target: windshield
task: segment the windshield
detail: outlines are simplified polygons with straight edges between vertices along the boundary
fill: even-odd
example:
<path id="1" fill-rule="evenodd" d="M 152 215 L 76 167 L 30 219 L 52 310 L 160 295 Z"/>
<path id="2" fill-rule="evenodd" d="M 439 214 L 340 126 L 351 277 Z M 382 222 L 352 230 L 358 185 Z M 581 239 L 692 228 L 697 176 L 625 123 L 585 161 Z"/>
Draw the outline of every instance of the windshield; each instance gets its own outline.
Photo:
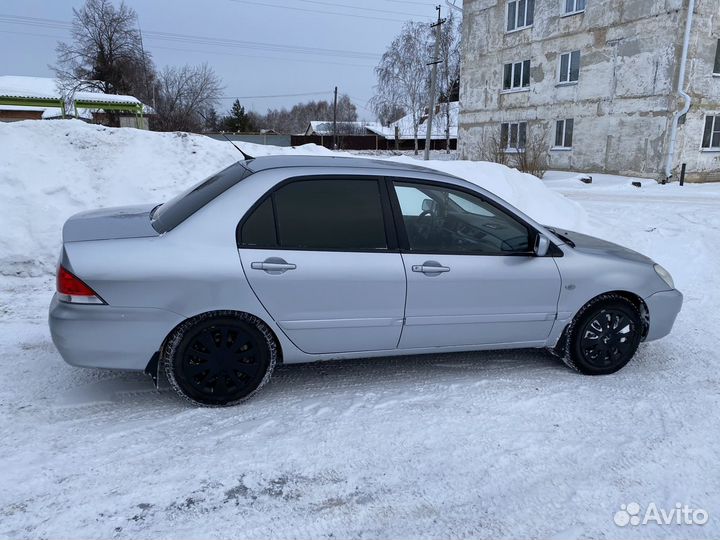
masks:
<path id="1" fill-rule="evenodd" d="M 171 230 L 225 191 L 253 173 L 244 167 L 244 162 L 237 162 L 178 195 L 169 201 L 155 208 L 151 213 L 152 227 L 161 234 Z"/>

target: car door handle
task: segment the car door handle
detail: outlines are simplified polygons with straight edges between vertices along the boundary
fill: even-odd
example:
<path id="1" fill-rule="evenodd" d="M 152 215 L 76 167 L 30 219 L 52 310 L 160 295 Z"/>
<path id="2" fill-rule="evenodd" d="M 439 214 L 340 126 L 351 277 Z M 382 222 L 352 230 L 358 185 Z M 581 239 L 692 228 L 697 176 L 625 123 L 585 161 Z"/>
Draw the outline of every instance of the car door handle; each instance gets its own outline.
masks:
<path id="1" fill-rule="evenodd" d="M 450 271 L 450 267 L 443 266 L 439 263 L 435 261 L 427 261 L 421 265 L 412 265 L 412 271 L 415 272 L 427 274 L 432 274 L 445 273 Z"/>
<path id="2" fill-rule="evenodd" d="M 261 262 L 251 262 L 251 269 L 267 271 L 269 273 L 283 273 L 289 270 L 294 270 L 298 267 L 295 264 L 289 263 L 282 259 L 273 257 Z"/>

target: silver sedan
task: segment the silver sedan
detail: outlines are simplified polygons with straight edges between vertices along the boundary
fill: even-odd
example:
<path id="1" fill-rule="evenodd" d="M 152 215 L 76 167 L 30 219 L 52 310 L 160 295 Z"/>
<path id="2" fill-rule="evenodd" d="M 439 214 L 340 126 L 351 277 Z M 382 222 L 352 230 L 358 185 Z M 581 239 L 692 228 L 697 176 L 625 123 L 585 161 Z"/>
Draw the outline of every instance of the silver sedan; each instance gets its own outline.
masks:
<path id="1" fill-rule="evenodd" d="M 548 348 L 581 374 L 596 375 L 615 373 L 631 359 L 641 342 L 658 339 L 670 332 L 683 301 L 668 272 L 645 256 L 593 237 L 543 226 L 493 194 L 459 178 L 411 165 L 351 158 L 273 156 L 238 162 L 164 204 L 98 210 L 75 215 L 65 223 L 55 294 L 49 316 L 52 339 L 66 362 L 76 366 L 144 371 L 156 378 L 163 372 L 177 393 L 194 403 L 211 406 L 232 405 L 250 397 L 268 381 L 275 365 L 333 359 L 509 348 Z"/>

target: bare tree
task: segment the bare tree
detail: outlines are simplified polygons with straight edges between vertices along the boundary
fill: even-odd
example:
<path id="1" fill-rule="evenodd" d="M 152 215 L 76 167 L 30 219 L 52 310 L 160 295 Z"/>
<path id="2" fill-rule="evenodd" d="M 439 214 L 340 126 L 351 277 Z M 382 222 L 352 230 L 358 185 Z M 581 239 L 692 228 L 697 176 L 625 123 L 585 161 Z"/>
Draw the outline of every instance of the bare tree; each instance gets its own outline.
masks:
<path id="1" fill-rule="evenodd" d="M 510 155 L 507 150 L 506 145 L 500 138 L 494 135 L 490 136 L 485 133 L 481 140 L 480 158 L 483 161 L 498 163 L 504 165 L 510 165 Z"/>
<path id="2" fill-rule="evenodd" d="M 207 111 L 217 103 L 222 91 L 220 79 L 208 65 L 205 63 L 197 66 L 167 67 L 158 75 L 155 128 L 161 131 L 200 131 L 205 123 L 202 112 Z"/>
<path id="3" fill-rule="evenodd" d="M 429 70 L 427 63 L 429 58 L 427 54 L 430 31 L 429 25 L 416 22 L 406 22 L 400 34 L 393 41 L 382 57 L 380 63 L 375 69 L 378 82 L 375 96 L 370 101 L 377 115 L 391 108 L 401 108 L 411 117 L 413 131 L 415 154 L 418 154 L 418 134 L 420 125 L 424 118 L 424 112 L 428 99 L 429 88 L 428 79 Z"/>
<path id="4" fill-rule="evenodd" d="M 150 55 L 143 51 L 136 12 L 122 1 L 118 8 L 109 0 L 87 0 L 80 9 L 74 9 L 70 43 L 60 42 L 56 48 L 58 65 L 54 68 L 63 95 L 70 96 L 81 89 L 112 94 L 132 94 L 149 104 L 152 90 L 154 71 Z"/>
<path id="5" fill-rule="evenodd" d="M 388 103 L 382 103 L 376 111 L 377 113 L 378 119 L 383 126 L 390 126 L 390 125 L 406 115 L 405 111 L 400 105 Z"/>
<path id="6" fill-rule="evenodd" d="M 521 171 L 542 178 L 547 170 L 549 158 L 549 146 L 544 134 L 541 136 L 528 137 L 525 148 L 516 150 L 514 163 L 516 168 Z"/>
<path id="7" fill-rule="evenodd" d="M 272 129 L 280 133 L 290 133 L 295 134 L 304 132 L 311 121 L 319 121 L 330 122 L 333 117 L 333 106 L 329 101 L 320 100 L 296 104 L 289 110 L 284 108 L 268 110 L 267 114 L 256 120 L 256 125 L 268 129 Z M 357 109 L 348 95 L 344 94 L 338 98 L 338 111 L 337 118 L 339 125 L 357 121 Z"/>

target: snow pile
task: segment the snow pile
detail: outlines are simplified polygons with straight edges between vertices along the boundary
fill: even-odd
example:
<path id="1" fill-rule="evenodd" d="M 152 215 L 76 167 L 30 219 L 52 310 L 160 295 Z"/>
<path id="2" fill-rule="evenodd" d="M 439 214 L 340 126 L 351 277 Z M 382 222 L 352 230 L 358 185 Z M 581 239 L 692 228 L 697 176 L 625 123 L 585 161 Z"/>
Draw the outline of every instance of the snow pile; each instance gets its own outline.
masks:
<path id="1" fill-rule="evenodd" d="M 239 153 L 227 144 L 218 143 L 206 137 L 183 134 L 160 134 L 127 128 L 113 129 L 91 125 L 75 120 L 59 121 L 27 121 L 0 125 L 0 275 L 36 275 L 53 271 L 60 251 L 62 225 L 71 215 L 88 209 L 138 203 L 161 202 L 190 185 L 237 160 Z"/>
<path id="2" fill-rule="evenodd" d="M 61 121 L 28 121 L 0 125 L 0 271 L 0 275 L 37 275 L 54 272 L 61 243 L 62 224 L 72 214 L 92 208 L 164 201 L 193 184 L 237 160 L 241 155 L 228 143 L 201 136 L 181 133 L 156 133 L 126 128 L 116 129 L 92 125 L 75 120 Z M 586 215 L 579 205 L 546 188 L 538 178 L 496 164 L 464 161 L 429 161 L 422 164 L 469 180 L 497 194 L 541 223 L 582 230 L 586 229 Z M 338 155 L 316 144 L 287 148 L 240 143 L 244 151 L 254 156 L 277 154 Z M 417 165 L 418 161 L 408 157 L 389 158 Z"/>

